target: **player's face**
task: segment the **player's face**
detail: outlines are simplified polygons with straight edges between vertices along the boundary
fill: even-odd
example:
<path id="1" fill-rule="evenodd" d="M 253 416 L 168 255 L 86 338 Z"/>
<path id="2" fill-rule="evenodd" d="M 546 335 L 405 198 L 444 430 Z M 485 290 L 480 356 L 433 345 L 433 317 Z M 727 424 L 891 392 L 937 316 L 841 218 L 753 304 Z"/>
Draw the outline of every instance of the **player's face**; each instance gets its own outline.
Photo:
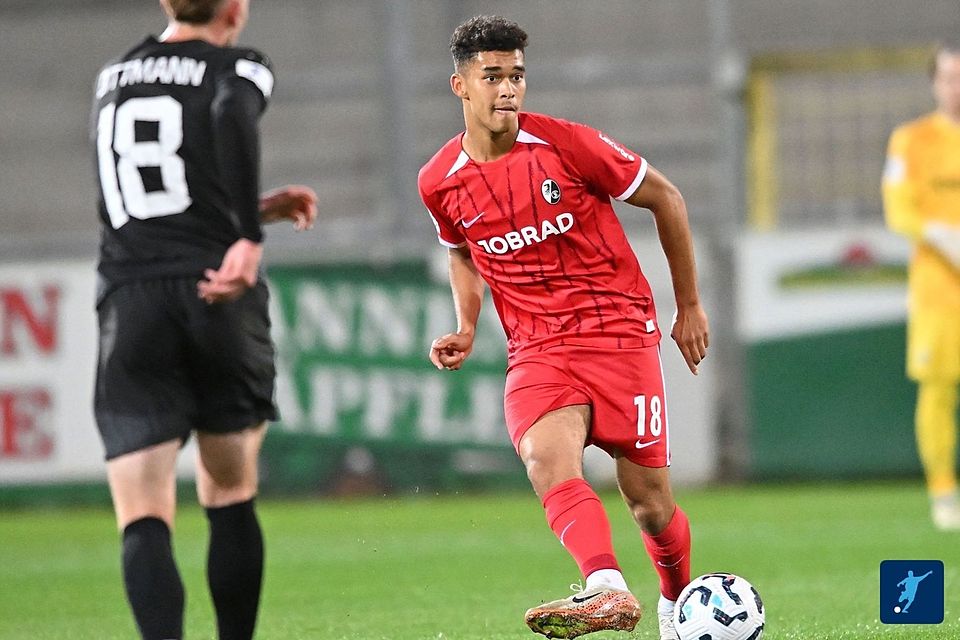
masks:
<path id="1" fill-rule="evenodd" d="M 960 120 L 960 53 L 944 51 L 937 55 L 936 71 L 934 75 L 933 87 L 936 100 L 940 110 L 955 118 Z"/>
<path id="2" fill-rule="evenodd" d="M 521 109 L 526 89 L 525 80 L 524 55 L 520 50 L 508 51 L 482 51 L 451 78 L 451 85 L 455 93 L 463 100 L 465 117 L 468 126 L 481 127 L 493 134 L 500 134 L 518 131 L 518 115 Z"/>

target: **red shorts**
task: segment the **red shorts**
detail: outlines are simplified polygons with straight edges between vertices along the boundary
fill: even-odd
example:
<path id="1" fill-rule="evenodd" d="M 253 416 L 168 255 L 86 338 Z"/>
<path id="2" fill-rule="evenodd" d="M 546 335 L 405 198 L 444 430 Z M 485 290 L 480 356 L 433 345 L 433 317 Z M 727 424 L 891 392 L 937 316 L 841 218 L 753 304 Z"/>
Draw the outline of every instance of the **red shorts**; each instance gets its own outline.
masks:
<path id="1" fill-rule="evenodd" d="M 526 431 L 546 413 L 565 406 L 587 404 L 593 409 L 587 444 L 595 444 L 615 457 L 623 456 L 637 464 L 649 467 L 670 466 L 670 454 L 666 404 L 659 345 L 627 349 L 602 349 L 586 347 L 557 347 L 541 352 L 522 356 L 507 368 L 504 405 L 507 426 L 515 449 Z"/>

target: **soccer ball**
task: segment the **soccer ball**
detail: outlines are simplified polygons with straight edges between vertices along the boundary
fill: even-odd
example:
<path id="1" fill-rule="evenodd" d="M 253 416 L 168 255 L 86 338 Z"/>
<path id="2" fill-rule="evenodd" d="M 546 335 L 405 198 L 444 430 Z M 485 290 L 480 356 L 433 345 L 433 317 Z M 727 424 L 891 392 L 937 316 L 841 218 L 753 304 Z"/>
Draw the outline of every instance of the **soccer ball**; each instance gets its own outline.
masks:
<path id="1" fill-rule="evenodd" d="M 683 589 L 677 601 L 674 612 L 674 625 L 680 640 L 759 640 L 763 633 L 765 616 L 763 604 L 759 594 L 753 586 L 743 578 L 729 573 L 713 573 L 698 577 Z"/>

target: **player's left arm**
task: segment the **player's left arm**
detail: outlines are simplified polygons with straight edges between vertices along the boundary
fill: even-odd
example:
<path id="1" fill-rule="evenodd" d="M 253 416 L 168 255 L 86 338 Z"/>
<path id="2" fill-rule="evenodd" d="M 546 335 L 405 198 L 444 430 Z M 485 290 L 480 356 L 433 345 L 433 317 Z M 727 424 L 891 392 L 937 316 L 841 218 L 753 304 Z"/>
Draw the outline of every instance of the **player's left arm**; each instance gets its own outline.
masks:
<path id="1" fill-rule="evenodd" d="M 232 76 L 218 82 L 215 97 L 211 105 L 211 121 L 213 136 L 213 151 L 229 200 L 230 212 L 233 217 L 239 238 L 228 248 L 218 269 L 207 269 L 198 285 L 198 295 L 210 304 L 235 300 L 257 282 L 262 254 L 262 233 L 259 210 L 260 151 L 258 123 L 260 115 L 266 105 L 266 98 L 258 87 L 240 77 Z"/>
<path id="2" fill-rule="evenodd" d="M 231 70 L 217 82 L 216 91 L 210 110 L 214 155 L 228 196 L 230 209 L 239 237 L 228 249 L 218 269 L 206 269 L 204 279 L 198 283 L 198 295 L 209 303 L 226 302 L 237 298 L 257 283 L 262 257 L 263 219 L 291 219 L 298 228 L 309 228 L 316 216 L 316 195 L 307 187 L 286 187 L 260 196 L 260 150 L 259 119 L 266 106 L 273 88 L 273 77 L 267 62 L 262 58 L 237 60 Z"/>
<path id="3" fill-rule="evenodd" d="M 625 201 L 635 206 L 649 209 L 653 214 L 656 223 L 659 239 L 669 266 L 677 307 L 677 314 L 671 333 L 692 373 L 697 375 L 699 363 L 705 358 L 709 342 L 709 328 L 707 316 L 701 304 L 698 287 L 693 242 L 684 200 L 678 189 L 656 169 L 648 166 L 646 173 L 639 187 Z"/>

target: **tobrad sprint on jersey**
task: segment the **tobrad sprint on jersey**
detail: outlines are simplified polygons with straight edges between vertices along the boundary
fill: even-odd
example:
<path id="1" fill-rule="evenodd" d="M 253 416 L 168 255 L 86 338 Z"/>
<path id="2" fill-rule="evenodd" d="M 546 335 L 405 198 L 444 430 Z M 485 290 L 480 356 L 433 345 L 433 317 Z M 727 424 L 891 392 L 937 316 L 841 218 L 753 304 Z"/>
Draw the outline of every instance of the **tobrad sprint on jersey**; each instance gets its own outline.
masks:
<path id="1" fill-rule="evenodd" d="M 488 286 L 505 333 L 511 360 L 558 344 L 618 348 L 649 346 L 660 341 L 651 291 L 610 201 L 628 199 L 642 184 L 647 168 L 646 160 L 608 136 L 588 126 L 540 114 L 520 112 L 516 139 L 510 151 L 489 162 L 474 161 L 463 148 L 463 133 L 451 139 L 420 169 L 417 186 L 441 245 L 470 259 Z"/>
<path id="2" fill-rule="evenodd" d="M 517 230 L 508 232 L 501 237 L 496 236 L 482 240 L 477 240 L 477 244 L 483 248 L 487 253 L 504 254 L 511 250 L 517 250 L 529 245 L 542 242 L 550 236 L 563 234 L 570 230 L 575 222 L 572 213 L 566 212 L 558 215 L 554 221 L 544 220 L 539 229 L 534 226 L 525 226 Z"/>

